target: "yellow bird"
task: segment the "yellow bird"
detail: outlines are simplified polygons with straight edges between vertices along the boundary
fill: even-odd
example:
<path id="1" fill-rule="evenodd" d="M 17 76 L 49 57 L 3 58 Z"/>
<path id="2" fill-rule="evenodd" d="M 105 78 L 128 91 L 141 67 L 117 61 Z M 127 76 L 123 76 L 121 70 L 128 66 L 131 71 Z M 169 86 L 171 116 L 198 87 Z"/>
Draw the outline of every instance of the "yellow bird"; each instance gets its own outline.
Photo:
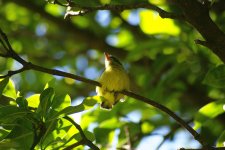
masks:
<path id="1" fill-rule="evenodd" d="M 98 81 L 101 83 L 102 87 L 96 87 L 96 91 L 98 96 L 102 96 L 103 98 L 101 105 L 101 107 L 106 109 L 110 109 L 121 99 L 125 97 L 123 96 L 125 95 L 117 93 L 120 91 L 127 90 L 129 90 L 130 83 L 128 75 L 125 70 L 123 66 L 116 57 L 113 56 L 107 53 L 103 53 L 105 54 L 105 69 Z"/>

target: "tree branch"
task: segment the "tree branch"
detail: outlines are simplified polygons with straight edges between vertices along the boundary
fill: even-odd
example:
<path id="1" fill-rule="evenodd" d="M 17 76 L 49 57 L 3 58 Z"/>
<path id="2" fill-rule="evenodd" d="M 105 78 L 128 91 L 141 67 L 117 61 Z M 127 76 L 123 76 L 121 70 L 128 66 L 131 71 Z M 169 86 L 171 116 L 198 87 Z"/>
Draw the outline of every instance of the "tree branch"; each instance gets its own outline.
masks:
<path id="1" fill-rule="evenodd" d="M 12 51 L 10 57 L 16 60 L 24 66 L 20 69 L 16 71 L 9 71 L 7 75 L 4 75 L 0 77 L 1 78 L 3 78 L 17 74 L 27 70 L 33 70 L 49 74 L 54 75 L 65 77 L 66 77 L 84 82 L 95 86 L 100 86 L 101 88 L 101 84 L 99 82 L 92 80 L 76 75 L 61 71 L 58 70 L 45 68 L 31 63 L 24 60 L 17 54 L 14 51 L 10 45 L 9 47 L 9 51 Z M 170 116 L 178 123 L 183 127 L 189 131 L 195 139 L 201 143 L 204 148 L 207 149 L 211 148 L 211 147 L 207 145 L 208 144 L 204 142 L 200 135 L 181 118 L 168 108 L 150 99 L 137 94 L 130 91 L 122 91 L 119 93 L 121 93 L 128 96 L 140 101 L 144 102 L 164 112 Z M 8 38 L 5 36 L 3 36 L 4 41 L 8 41 Z M 2 31 L 0 33 L 2 37 L 2 34 L 5 35 Z"/>
<path id="2" fill-rule="evenodd" d="M 62 6 L 66 6 L 71 8 L 76 7 L 80 8 L 81 9 L 77 12 L 78 11 L 69 11 L 65 14 L 64 18 L 66 18 L 72 16 L 85 15 L 85 14 L 93 12 L 99 10 L 109 10 L 118 12 L 131 9 L 144 8 L 153 10 L 159 13 L 160 17 L 165 18 L 180 19 L 184 19 L 184 16 L 181 14 L 177 14 L 169 12 L 166 11 L 157 6 L 150 3 L 143 2 L 141 3 L 135 3 L 123 5 L 104 5 L 92 7 L 86 6 L 81 6 L 73 2 L 74 3 L 69 3 Z"/>
<path id="3" fill-rule="evenodd" d="M 74 120 L 67 116 L 64 116 L 66 117 L 62 117 L 72 123 L 78 130 L 82 138 L 81 142 L 80 140 L 80 145 L 83 143 L 89 146 L 91 149 L 96 150 L 101 150 L 91 142 L 85 135 L 80 125 L 75 122 Z M 76 142 L 73 146 L 72 144 L 73 147 L 70 146 L 68 150 L 73 148 L 77 146 L 78 146 Z"/>
<path id="4" fill-rule="evenodd" d="M 205 40 L 204 42 L 197 43 L 205 46 L 212 50 L 225 64 L 225 51 L 224 53 L 225 47 L 225 35 L 222 30 L 219 29 L 219 28 L 211 18 L 209 14 L 209 9 L 205 3 L 201 3 L 197 0 L 189 0 L 185 1 L 181 0 L 173 0 L 176 5 L 181 8 L 182 11 L 184 15 L 186 21 L 191 24 L 194 28 L 198 30 L 198 32 L 202 35 Z"/>

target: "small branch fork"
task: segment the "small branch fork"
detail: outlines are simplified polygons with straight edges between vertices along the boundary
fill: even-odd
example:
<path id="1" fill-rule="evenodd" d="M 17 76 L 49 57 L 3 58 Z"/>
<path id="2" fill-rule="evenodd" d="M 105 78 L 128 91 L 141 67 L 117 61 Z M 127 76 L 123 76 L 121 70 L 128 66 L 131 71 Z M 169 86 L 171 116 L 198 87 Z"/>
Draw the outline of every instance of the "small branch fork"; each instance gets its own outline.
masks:
<path id="1" fill-rule="evenodd" d="M 0 57 L 11 58 L 17 61 L 23 65 L 24 66 L 20 69 L 14 71 L 10 71 L 5 75 L 0 76 L 0 78 L 10 77 L 10 76 L 23 72 L 27 70 L 33 70 L 49 74 L 54 75 L 65 77 L 66 77 L 84 82 L 95 86 L 100 86 L 101 88 L 101 84 L 99 82 L 92 80 L 76 75 L 61 71 L 58 70 L 45 68 L 41 66 L 36 65 L 23 59 L 13 50 L 5 33 L 0 29 L 0 41 L 4 49 L 4 53 L 1 53 Z M 144 102 L 162 111 L 167 114 L 171 117 L 179 124 L 191 133 L 195 140 L 196 139 L 202 145 L 204 150 L 213 149 L 208 144 L 204 142 L 199 133 L 198 133 L 181 118 L 172 111 L 166 107 L 152 100 L 137 94 L 130 91 L 122 91 L 119 93 L 121 93 L 128 96 L 140 101 Z M 79 127 L 74 124 L 78 129 L 80 131 Z M 79 133 L 81 133 L 81 137 L 82 136 L 82 132 Z M 84 144 L 88 144 L 87 142 Z M 84 136 L 83 139 L 85 139 Z M 83 143 L 84 142 L 80 141 L 81 142 Z"/>
<path id="2" fill-rule="evenodd" d="M 92 143 L 85 135 L 80 125 L 75 122 L 74 120 L 67 116 L 66 116 L 63 118 L 67 120 L 74 125 L 79 132 L 82 138 L 81 140 L 74 144 L 73 144 L 70 146 L 64 149 L 65 150 L 70 150 L 80 145 L 87 145 L 93 150 L 100 150 L 97 146 Z"/>
<path id="3" fill-rule="evenodd" d="M 166 18 L 177 19 L 185 21 L 192 25 L 202 36 L 206 41 L 196 40 L 195 43 L 204 46 L 210 49 L 225 63 L 225 55 L 224 51 L 225 43 L 225 35 L 222 30 L 221 31 L 211 18 L 209 14 L 209 10 L 212 4 L 209 0 L 185 0 L 187 1 L 181 0 L 172 0 L 173 4 L 177 6 L 181 11 L 178 15 L 178 13 L 168 12 L 153 4 L 148 2 L 144 2 L 134 3 L 119 5 L 110 4 L 95 6 L 82 6 L 70 0 L 65 0 L 67 4 L 63 4 L 57 0 L 52 0 L 54 1 L 49 3 L 51 3 L 59 5 L 67 8 L 64 18 L 75 16 L 80 16 L 99 10 L 107 10 L 119 12 L 125 10 L 143 8 L 151 10 L 158 12 L 161 18 Z M 79 9 L 78 11 L 74 11 L 73 8 Z"/>

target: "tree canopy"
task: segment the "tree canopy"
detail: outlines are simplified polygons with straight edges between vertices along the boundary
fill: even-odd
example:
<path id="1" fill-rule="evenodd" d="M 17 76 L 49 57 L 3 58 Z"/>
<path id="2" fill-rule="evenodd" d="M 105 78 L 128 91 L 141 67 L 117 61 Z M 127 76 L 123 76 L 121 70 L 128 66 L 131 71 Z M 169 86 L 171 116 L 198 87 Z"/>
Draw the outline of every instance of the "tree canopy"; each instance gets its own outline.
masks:
<path id="1" fill-rule="evenodd" d="M 153 149 L 219 149 L 225 146 L 225 52 L 225 1 L 221 0 L 133 0 L 44 0 L 35 1 L 23 0 L 0 0 L 0 105 L 0 149 L 99 149 L 103 150 L 114 149 L 132 150 Z M 97 82 L 98 78 L 104 70 L 104 51 L 119 58 L 128 72 L 131 83 L 131 91 L 119 91 L 126 96 L 125 101 L 117 103 L 111 110 L 105 110 L 100 108 L 101 97 L 96 96 L 95 86 L 102 86 Z"/>

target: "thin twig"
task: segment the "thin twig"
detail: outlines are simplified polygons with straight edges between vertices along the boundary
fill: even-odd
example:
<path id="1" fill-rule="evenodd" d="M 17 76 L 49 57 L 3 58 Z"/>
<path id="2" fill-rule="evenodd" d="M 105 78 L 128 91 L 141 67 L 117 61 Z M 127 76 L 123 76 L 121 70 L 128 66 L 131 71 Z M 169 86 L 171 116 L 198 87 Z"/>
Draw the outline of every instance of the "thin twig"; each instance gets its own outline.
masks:
<path id="1" fill-rule="evenodd" d="M 61 6 L 66 7 L 69 5 L 67 4 L 63 4 L 57 0 L 55 0 L 51 3 L 53 4 L 57 4 Z"/>
<path id="2" fill-rule="evenodd" d="M 73 13 L 73 11 L 70 11 L 65 14 L 65 18 L 69 16 L 73 16 L 82 15 L 93 12 L 93 11 L 102 10 L 120 11 L 132 9 L 144 8 L 148 9 L 153 10 L 159 13 L 160 17 L 165 18 L 180 19 L 184 19 L 184 16 L 181 14 L 177 14 L 169 12 L 166 11 L 155 5 L 150 3 L 143 2 L 141 3 L 135 3 L 123 5 L 110 5 L 110 4 L 98 6 L 88 7 L 90 6 L 80 6 L 77 4 L 73 3 L 67 4 L 69 7 L 73 7 L 80 8 L 80 13 Z"/>
<path id="3" fill-rule="evenodd" d="M 79 141 L 63 149 L 64 150 L 70 150 L 75 148 L 79 146 L 84 144 L 84 140 L 83 139 Z"/>
<path id="4" fill-rule="evenodd" d="M 196 43 L 194 44 L 204 45 L 202 46 L 209 47 L 209 45 L 207 41 L 203 41 L 203 40 L 196 39 L 194 42 Z"/>
<path id="5" fill-rule="evenodd" d="M 82 142 L 90 147 L 91 149 L 96 150 L 100 150 L 97 146 L 92 143 L 85 135 L 80 125 L 75 122 L 74 120 L 67 116 L 64 116 L 66 117 L 62 117 L 64 118 L 74 125 L 78 130 L 82 138 L 81 142 Z M 75 147 L 71 147 L 69 148 L 73 148 Z M 76 144 L 75 146 L 77 146 Z"/>
<path id="6" fill-rule="evenodd" d="M 172 126 L 170 132 L 165 135 L 164 136 L 163 140 L 161 142 L 157 147 L 156 149 L 159 150 L 159 149 L 167 139 L 171 137 L 180 127 L 178 124 L 176 124 Z M 194 119 L 191 119 L 185 122 L 188 124 L 191 123 L 193 120 Z"/>
<path id="7" fill-rule="evenodd" d="M 25 65 L 27 62 L 20 57 L 13 49 L 6 35 L 2 30 L 0 27 L 0 35 L 2 38 L 0 38 L 1 44 L 2 44 L 4 48 L 7 53 L 6 55 L 10 55 L 11 57 L 12 58 L 16 60 L 23 65 Z M 3 38 L 3 40 L 1 39 Z"/>
<path id="8" fill-rule="evenodd" d="M 129 127 L 127 126 L 126 125 L 124 129 L 125 133 L 125 134 L 127 138 L 127 143 L 128 147 L 127 150 L 134 150 L 132 148 L 132 144 L 130 134 Z"/>

